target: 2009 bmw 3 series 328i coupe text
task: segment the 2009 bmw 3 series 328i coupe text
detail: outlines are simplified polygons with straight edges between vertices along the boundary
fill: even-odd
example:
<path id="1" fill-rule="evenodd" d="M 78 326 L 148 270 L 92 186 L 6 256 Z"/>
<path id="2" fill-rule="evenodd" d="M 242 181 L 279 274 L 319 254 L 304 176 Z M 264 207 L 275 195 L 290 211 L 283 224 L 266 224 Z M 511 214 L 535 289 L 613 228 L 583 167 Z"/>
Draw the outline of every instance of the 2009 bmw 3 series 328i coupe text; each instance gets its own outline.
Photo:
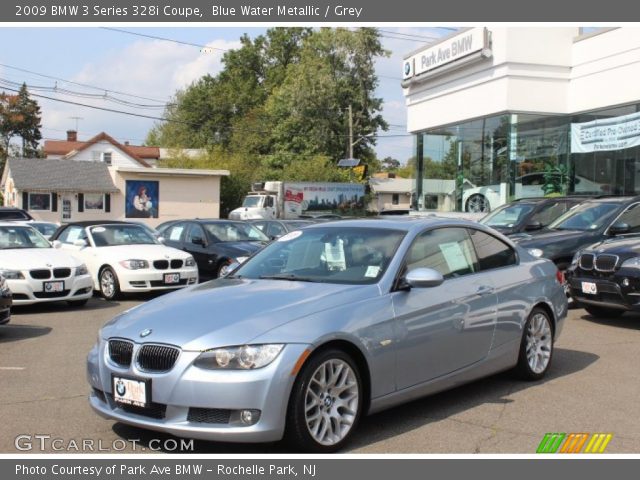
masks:
<path id="1" fill-rule="evenodd" d="M 255 255 L 228 276 L 158 298 L 121 314 L 101 328 L 98 342 L 89 353 L 87 375 L 92 388 L 90 404 L 99 414 L 125 423 L 187 437 L 219 441 L 248 442 L 276 441 L 286 436 L 297 449 L 315 452 L 337 451 L 349 439 L 361 416 L 513 367 L 524 379 L 539 380 L 551 365 L 554 344 L 567 313 L 567 301 L 556 267 L 548 260 L 536 258 L 496 232 L 475 223 L 444 219 L 398 219 L 394 220 L 355 220 L 316 225 L 288 233 Z"/>

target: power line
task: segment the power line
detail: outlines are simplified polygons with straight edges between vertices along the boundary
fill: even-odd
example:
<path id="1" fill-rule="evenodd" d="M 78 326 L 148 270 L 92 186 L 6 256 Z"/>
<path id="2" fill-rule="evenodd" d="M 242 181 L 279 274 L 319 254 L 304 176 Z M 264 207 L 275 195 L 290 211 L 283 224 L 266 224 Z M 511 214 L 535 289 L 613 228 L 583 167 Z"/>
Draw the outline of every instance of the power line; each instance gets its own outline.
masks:
<path id="1" fill-rule="evenodd" d="M 0 67 L 3 67 L 42 77 L 64 82 L 67 83 L 93 89 L 127 96 L 162 103 L 167 101 L 142 96 L 120 91 L 105 88 L 96 86 L 73 81 L 37 72 L 14 66 L 6 64 L 0 63 Z"/>
<path id="2" fill-rule="evenodd" d="M 204 45 L 178 40 L 157 36 L 146 34 L 120 29 L 109 27 L 100 27 L 102 29 L 121 33 L 153 39 L 159 40 L 190 46 L 196 47 L 202 49 L 209 49 L 222 51 L 225 52 L 230 50 L 226 49 Z"/>

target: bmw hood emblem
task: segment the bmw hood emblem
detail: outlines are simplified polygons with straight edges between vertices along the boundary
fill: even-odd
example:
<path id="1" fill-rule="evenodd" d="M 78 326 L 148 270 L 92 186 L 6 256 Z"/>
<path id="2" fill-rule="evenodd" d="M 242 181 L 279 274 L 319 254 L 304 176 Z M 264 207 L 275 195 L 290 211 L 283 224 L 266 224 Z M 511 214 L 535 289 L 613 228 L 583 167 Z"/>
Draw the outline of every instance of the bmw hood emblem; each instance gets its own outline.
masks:
<path id="1" fill-rule="evenodd" d="M 152 332 L 152 330 L 150 329 L 146 329 L 141 332 L 140 333 L 140 337 L 144 338 L 145 337 L 149 336 Z"/>

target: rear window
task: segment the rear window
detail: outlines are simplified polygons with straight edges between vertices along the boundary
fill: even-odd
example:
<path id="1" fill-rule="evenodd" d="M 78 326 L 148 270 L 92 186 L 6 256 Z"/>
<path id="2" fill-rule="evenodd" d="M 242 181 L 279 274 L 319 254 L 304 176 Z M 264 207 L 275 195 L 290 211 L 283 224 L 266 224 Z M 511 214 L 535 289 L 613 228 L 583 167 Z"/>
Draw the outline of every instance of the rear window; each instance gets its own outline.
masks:
<path id="1" fill-rule="evenodd" d="M 25 212 L 20 210 L 2 210 L 0 213 L 0 220 L 32 220 L 32 217 Z"/>

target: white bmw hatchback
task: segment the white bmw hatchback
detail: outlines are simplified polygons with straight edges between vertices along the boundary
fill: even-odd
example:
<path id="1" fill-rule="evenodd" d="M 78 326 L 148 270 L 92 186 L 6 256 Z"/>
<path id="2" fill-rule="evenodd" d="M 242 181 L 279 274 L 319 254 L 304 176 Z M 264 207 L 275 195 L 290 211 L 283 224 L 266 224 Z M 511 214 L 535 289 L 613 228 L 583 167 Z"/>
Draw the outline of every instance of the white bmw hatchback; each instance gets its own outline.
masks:
<path id="1" fill-rule="evenodd" d="M 119 297 L 122 292 L 144 292 L 176 289 L 197 283 L 198 279 L 198 270 L 193 257 L 188 253 L 163 245 L 145 228 L 138 224 L 123 222 L 80 222 L 67 225 L 57 231 L 52 238 L 55 246 L 71 253 L 85 262 L 92 278 L 94 288 L 100 291 L 107 300 L 113 300 Z"/>
<path id="2" fill-rule="evenodd" d="M 7 285 L 12 292 L 14 305 L 24 305 L 44 302 L 65 301 L 75 305 L 84 305 L 93 294 L 91 278 L 84 263 L 68 253 L 54 249 L 48 241 L 36 230 L 29 225 L 5 222 L 0 224 L 0 273 L 6 280 Z"/>

